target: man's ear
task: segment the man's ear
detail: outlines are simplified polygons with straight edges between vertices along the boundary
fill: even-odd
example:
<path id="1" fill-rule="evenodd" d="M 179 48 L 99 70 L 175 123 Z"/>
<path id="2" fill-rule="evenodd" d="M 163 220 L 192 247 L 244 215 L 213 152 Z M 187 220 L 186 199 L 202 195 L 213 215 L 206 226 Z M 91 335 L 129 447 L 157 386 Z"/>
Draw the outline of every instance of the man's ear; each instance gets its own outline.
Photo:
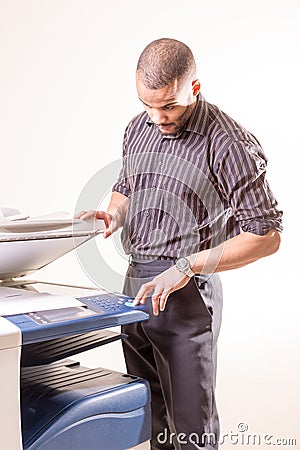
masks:
<path id="1" fill-rule="evenodd" d="M 201 86 L 200 81 L 197 79 L 193 81 L 192 84 L 193 95 L 196 96 L 199 94 Z"/>

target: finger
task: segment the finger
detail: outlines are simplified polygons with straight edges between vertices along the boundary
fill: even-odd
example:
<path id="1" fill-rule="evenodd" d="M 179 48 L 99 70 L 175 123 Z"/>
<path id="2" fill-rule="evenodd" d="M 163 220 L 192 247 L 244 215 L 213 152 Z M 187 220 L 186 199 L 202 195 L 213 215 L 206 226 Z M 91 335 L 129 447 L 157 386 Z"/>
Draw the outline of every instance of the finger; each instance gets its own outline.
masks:
<path id="1" fill-rule="evenodd" d="M 113 232 L 113 229 L 112 224 L 111 222 L 108 226 L 106 223 L 107 228 L 105 229 L 103 233 L 103 237 L 106 238 L 110 236 Z"/>
<path id="2" fill-rule="evenodd" d="M 112 233 L 112 232 L 111 228 L 106 229 L 103 233 L 103 237 L 105 238 L 109 237 Z"/>
<path id="3" fill-rule="evenodd" d="M 113 219 L 111 215 L 107 213 L 101 211 L 97 211 L 96 216 L 97 219 L 103 219 L 105 223 L 107 229 L 108 228 L 111 226 L 112 226 L 112 221 Z"/>
<path id="4" fill-rule="evenodd" d="M 152 306 L 153 314 L 156 316 L 158 316 L 159 312 L 159 304 L 160 300 L 161 292 L 157 292 L 152 295 Z"/>
<path id="5" fill-rule="evenodd" d="M 81 212 L 75 215 L 74 218 L 77 219 L 81 219 L 83 215 L 84 215 L 88 212 L 86 211 L 81 211 Z"/>
<path id="6" fill-rule="evenodd" d="M 145 304 L 147 300 L 147 298 L 149 298 L 151 290 L 150 290 L 148 294 L 148 291 L 143 294 L 137 294 L 133 303 L 136 307 L 137 304 Z"/>
<path id="7" fill-rule="evenodd" d="M 162 293 L 160 297 L 160 311 L 164 311 L 165 310 L 166 302 L 167 304 L 168 297 L 170 293 L 169 291 L 166 291 Z"/>
<path id="8" fill-rule="evenodd" d="M 136 305 L 140 303 L 145 304 L 147 298 L 153 289 L 153 285 L 150 283 L 146 283 L 142 285 L 137 294 L 135 297 L 133 304 Z"/>
<path id="9" fill-rule="evenodd" d="M 90 211 L 82 211 L 84 212 L 80 213 L 80 217 L 78 218 L 85 220 L 87 220 L 93 218 L 95 219 L 96 217 L 96 211 L 92 210 Z"/>

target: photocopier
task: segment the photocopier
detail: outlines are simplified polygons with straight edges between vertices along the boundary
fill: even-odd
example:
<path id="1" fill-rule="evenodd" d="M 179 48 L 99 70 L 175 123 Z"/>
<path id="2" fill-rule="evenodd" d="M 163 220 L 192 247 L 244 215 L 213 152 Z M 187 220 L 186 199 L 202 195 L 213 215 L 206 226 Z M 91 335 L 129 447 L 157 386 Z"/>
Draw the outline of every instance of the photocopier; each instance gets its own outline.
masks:
<path id="1" fill-rule="evenodd" d="M 0 216 L 0 396 L 1 400 L 0 419 L 0 450 L 121 450 L 130 448 L 150 439 L 151 435 L 150 393 L 148 382 L 132 375 L 102 368 L 83 367 L 78 361 L 71 359 L 74 355 L 120 339 L 126 339 L 126 335 L 110 330 L 120 325 L 149 319 L 147 312 L 143 307 L 133 307 L 132 299 L 117 293 L 112 293 L 93 287 L 84 287 L 37 281 L 25 277 L 77 247 L 94 238 L 103 231 L 103 221 L 91 221 L 73 220 L 35 220 L 22 218 L 18 221 Z"/>

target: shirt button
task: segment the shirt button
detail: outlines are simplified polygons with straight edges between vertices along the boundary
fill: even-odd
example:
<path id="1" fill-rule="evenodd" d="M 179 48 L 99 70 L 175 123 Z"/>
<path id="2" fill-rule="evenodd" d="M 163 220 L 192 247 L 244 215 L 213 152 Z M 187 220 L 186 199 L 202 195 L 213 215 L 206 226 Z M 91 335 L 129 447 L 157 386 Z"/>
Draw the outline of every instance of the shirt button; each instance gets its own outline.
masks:
<path id="1" fill-rule="evenodd" d="M 162 166 L 163 162 L 162 161 L 158 161 L 158 165 L 161 166 Z"/>

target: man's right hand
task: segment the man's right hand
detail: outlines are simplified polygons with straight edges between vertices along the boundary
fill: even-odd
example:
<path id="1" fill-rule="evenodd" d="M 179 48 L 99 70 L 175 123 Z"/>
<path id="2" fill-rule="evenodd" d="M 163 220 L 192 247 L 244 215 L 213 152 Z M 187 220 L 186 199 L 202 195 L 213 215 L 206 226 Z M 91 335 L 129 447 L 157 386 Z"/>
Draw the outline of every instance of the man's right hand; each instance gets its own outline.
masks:
<path id="1" fill-rule="evenodd" d="M 102 211 L 91 210 L 89 211 L 82 211 L 75 216 L 76 219 L 90 220 L 91 219 L 95 220 L 100 219 L 104 220 L 106 227 L 105 231 L 103 233 L 103 237 L 106 238 L 110 236 L 117 229 L 117 225 L 115 220 L 113 220 L 113 216 L 110 214 L 106 212 Z"/>

